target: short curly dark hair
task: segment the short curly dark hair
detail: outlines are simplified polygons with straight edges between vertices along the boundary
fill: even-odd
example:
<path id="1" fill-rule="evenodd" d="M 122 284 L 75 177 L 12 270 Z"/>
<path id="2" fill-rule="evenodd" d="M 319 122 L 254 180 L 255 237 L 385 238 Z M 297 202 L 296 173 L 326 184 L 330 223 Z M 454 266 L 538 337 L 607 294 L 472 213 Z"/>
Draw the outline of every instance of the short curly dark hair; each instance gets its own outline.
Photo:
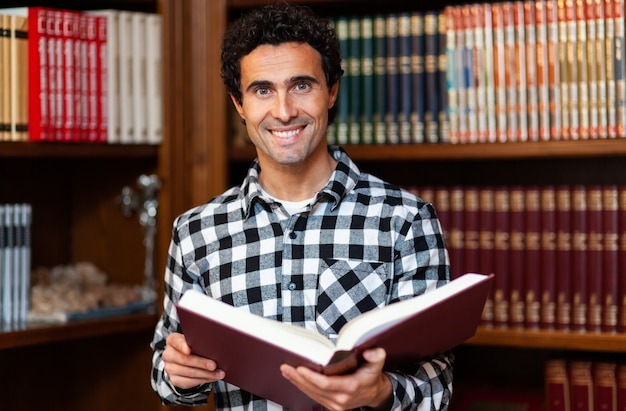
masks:
<path id="1" fill-rule="evenodd" d="M 329 88 L 337 82 L 343 74 L 339 41 L 331 22 L 317 15 L 308 6 L 292 5 L 282 1 L 255 9 L 245 14 L 228 29 L 223 38 L 221 54 L 221 75 L 228 92 L 240 105 L 242 101 L 241 78 L 240 62 L 242 57 L 246 56 L 259 46 L 264 44 L 277 45 L 288 42 L 307 43 L 321 54 L 322 65 Z M 335 117 L 336 105 L 329 112 L 329 123 Z"/>

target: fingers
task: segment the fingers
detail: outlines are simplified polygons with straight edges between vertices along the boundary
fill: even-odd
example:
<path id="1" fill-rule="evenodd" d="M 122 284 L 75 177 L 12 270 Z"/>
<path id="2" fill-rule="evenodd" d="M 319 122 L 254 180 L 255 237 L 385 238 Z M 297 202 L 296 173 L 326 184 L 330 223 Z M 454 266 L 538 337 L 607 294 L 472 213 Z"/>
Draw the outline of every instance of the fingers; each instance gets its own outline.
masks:
<path id="1" fill-rule="evenodd" d="M 185 389 L 197 386 L 201 384 L 213 382 L 224 378 L 225 374 L 223 370 L 218 369 L 216 361 L 191 354 L 191 350 L 182 334 L 170 334 L 166 340 L 166 347 L 163 352 L 162 357 L 164 364 L 164 370 L 167 374 L 171 383 L 177 387 Z"/>

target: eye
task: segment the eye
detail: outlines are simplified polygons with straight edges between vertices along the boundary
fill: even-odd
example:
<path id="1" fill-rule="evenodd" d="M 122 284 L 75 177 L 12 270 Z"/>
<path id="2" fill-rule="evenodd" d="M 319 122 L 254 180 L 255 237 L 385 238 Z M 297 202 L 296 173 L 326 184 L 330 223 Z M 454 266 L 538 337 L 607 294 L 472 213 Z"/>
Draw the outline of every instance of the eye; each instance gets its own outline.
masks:
<path id="1" fill-rule="evenodd" d="M 311 87 L 309 83 L 307 82 L 297 82 L 294 88 L 297 91 L 307 91 Z"/>
<path id="2" fill-rule="evenodd" d="M 255 90 L 255 94 L 259 95 L 260 96 L 266 96 L 270 94 L 270 89 L 266 87 L 257 87 Z"/>

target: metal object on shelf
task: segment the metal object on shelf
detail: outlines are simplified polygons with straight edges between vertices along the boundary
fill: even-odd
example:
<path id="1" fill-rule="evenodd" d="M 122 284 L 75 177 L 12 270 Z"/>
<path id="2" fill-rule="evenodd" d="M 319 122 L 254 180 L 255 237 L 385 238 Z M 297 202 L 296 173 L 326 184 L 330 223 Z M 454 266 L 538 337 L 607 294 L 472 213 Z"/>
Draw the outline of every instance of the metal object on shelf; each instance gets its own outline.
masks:
<path id="1" fill-rule="evenodd" d="M 142 173 L 137 180 L 138 192 L 130 186 L 123 187 L 119 200 L 122 211 L 125 216 L 130 217 L 134 214 L 138 213 L 139 222 L 144 231 L 145 260 L 144 269 L 144 276 L 143 297 L 144 301 L 152 303 L 156 301 L 157 291 L 157 284 L 154 269 L 154 254 L 156 230 L 157 230 L 156 221 L 158 210 L 158 193 L 161 186 L 161 182 L 155 174 L 146 175 Z"/>

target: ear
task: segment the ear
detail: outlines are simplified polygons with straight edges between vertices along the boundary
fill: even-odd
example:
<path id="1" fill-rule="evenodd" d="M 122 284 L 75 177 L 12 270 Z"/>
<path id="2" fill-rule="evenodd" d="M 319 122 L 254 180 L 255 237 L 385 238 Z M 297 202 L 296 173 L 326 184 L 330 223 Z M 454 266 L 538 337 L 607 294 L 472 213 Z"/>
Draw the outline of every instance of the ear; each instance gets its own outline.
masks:
<path id="1" fill-rule="evenodd" d="M 231 94 L 230 95 L 231 101 L 232 101 L 236 109 L 243 121 L 245 121 L 244 112 L 242 107 L 238 102 L 235 97 Z"/>
<path id="2" fill-rule="evenodd" d="M 339 81 L 336 81 L 331 87 L 329 91 L 329 100 L 328 109 L 332 108 L 334 106 L 337 99 L 339 86 Z"/>

